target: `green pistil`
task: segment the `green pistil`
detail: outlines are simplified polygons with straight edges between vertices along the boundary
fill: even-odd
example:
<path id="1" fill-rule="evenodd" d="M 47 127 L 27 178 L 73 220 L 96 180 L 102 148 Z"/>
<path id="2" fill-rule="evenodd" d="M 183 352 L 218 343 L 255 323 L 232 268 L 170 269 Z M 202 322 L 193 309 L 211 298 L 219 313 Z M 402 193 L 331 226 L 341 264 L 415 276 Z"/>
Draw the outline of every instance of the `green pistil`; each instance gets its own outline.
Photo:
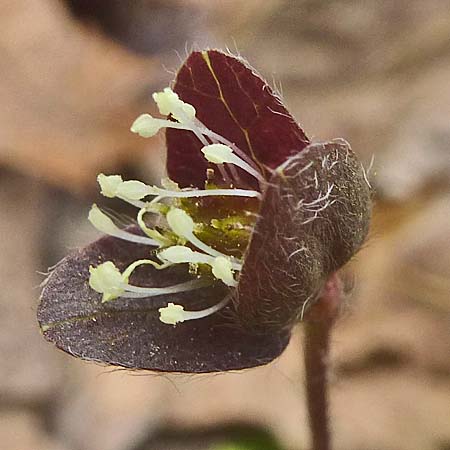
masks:
<path id="1" fill-rule="evenodd" d="M 250 236 L 250 231 L 247 229 L 217 228 L 211 225 L 202 225 L 201 229 L 196 234 L 202 241 L 215 248 L 221 252 L 234 257 L 238 258 L 242 257 L 247 247 Z"/>
<path id="2" fill-rule="evenodd" d="M 222 210 L 222 215 L 218 215 L 218 211 L 212 211 L 213 217 L 202 215 L 203 210 L 189 202 L 184 201 L 178 206 L 193 218 L 196 223 L 195 235 L 202 241 L 221 252 L 234 257 L 241 258 L 247 247 L 250 236 L 251 230 L 254 224 L 255 214 L 248 215 L 243 212 L 231 215 L 229 210 Z"/>
<path id="3" fill-rule="evenodd" d="M 173 200 L 177 207 L 183 210 L 192 217 L 196 224 L 196 229 L 195 233 L 198 238 L 210 246 L 225 254 L 239 258 L 242 258 L 248 245 L 251 232 L 256 220 L 256 214 L 259 208 L 259 200 L 252 198 L 239 198 L 215 196 L 216 197 L 194 198 L 186 198 Z M 205 183 L 205 189 L 216 189 L 219 187 L 211 183 Z"/>

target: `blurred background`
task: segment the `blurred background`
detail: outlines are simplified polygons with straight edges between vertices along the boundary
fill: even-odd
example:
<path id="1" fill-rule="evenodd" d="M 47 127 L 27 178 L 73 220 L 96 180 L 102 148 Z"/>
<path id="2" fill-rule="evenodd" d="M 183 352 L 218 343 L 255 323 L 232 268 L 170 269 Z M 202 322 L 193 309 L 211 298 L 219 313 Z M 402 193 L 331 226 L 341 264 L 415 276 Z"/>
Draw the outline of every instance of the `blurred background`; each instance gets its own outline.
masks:
<path id="1" fill-rule="evenodd" d="M 309 446 L 304 400 L 300 328 L 285 354 L 272 365 L 240 373 L 200 376 L 164 376 L 118 371 L 76 360 L 56 350 L 39 336 L 35 314 L 43 273 L 71 250 L 97 237 L 85 219 L 91 202 L 99 200 L 95 176 L 101 171 L 157 183 L 164 170 L 164 143 L 161 137 L 146 141 L 129 132 L 130 123 L 141 113 L 154 111 L 150 93 L 169 84 L 178 65 L 190 49 L 211 46 L 239 52 L 282 93 L 288 107 L 313 139 L 347 138 L 367 168 L 374 156 L 371 179 L 377 193 L 370 239 L 350 265 L 355 280 L 346 311 L 333 336 L 331 403 L 335 450 L 450 450 L 450 0 L 220 0 L 0 0 L 0 448 L 7 450 L 304 450 Z M 123 214 L 120 205 L 108 204 Z"/>

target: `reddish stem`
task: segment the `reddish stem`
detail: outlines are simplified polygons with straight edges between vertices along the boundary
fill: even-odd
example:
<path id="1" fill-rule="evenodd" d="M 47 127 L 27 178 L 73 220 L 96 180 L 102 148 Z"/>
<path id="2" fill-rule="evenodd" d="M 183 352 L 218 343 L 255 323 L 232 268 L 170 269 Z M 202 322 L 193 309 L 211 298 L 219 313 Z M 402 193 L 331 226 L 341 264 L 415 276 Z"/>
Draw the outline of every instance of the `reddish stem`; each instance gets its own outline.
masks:
<path id="1" fill-rule="evenodd" d="M 306 376 L 306 390 L 307 404 L 312 443 L 312 450 L 331 450 L 331 440 L 329 426 L 328 395 L 328 366 L 330 337 L 331 331 L 337 315 L 342 298 L 342 283 L 338 275 L 334 272 L 326 283 L 316 303 L 310 310 L 304 324 L 305 332 L 304 356 Z"/>

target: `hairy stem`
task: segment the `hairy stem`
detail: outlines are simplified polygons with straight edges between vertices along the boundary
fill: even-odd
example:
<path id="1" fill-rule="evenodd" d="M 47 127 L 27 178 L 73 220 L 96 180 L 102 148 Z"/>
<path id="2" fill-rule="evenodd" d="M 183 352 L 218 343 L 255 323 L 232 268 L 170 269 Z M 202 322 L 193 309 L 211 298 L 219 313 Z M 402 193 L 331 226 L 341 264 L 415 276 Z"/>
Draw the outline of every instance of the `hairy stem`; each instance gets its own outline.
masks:
<path id="1" fill-rule="evenodd" d="M 311 434 L 312 450 L 331 450 L 331 440 L 329 422 L 328 393 L 328 367 L 330 340 L 330 335 L 342 298 L 342 283 L 337 274 L 333 273 L 325 285 L 317 302 L 311 309 L 304 323 L 305 342 L 304 347 L 304 357 L 306 377 L 306 389 L 307 405 Z"/>

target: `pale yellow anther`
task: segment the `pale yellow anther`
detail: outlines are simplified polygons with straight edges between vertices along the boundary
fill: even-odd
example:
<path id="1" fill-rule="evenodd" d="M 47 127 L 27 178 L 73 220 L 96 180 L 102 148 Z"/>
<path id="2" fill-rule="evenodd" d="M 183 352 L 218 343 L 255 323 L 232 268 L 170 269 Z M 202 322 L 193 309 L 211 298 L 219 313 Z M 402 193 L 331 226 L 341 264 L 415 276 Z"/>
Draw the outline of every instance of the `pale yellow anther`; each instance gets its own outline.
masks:
<path id="1" fill-rule="evenodd" d="M 211 145 L 204 146 L 201 150 L 207 160 L 215 164 L 232 163 L 236 162 L 236 157 L 233 152 L 231 148 L 223 144 L 209 144 Z"/>
<path id="2" fill-rule="evenodd" d="M 182 305 L 175 304 L 170 302 L 167 307 L 161 308 L 159 309 L 160 317 L 160 321 L 164 323 L 174 325 L 180 322 L 184 322 L 184 321 L 200 319 L 211 315 L 218 311 L 227 305 L 230 300 L 231 296 L 229 295 L 216 304 L 207 308 L 202 310 L 192 311 L 185 311 Z"/>
<path id="3" fill-rule="evenodd" d="M 93 204 L 89 213 L 88 219 L 93 226 L 98 230 L 106 234 L 112 234 L 116 233 L 119 229 L 109 217 L 98 208 L 96 204 Z"/>
<path id="4" fill-rule="evenodd" d="M 113 221 L 94 204 L 89 212 L 88 219 L 95 228 L 100 231 L 106 234 L 132 242 L 147 245 L 155 246 L 159 246 L 159 242 L 147 237 L 131 233 L 125 230 L 121 230 Z"/>
<path id="5" fill-rule="evenodd" d="M 184 322 L 185 318 L 184 306 L 172 303 L 168 303 L 167 307 L 159 308 L 160 317 L 160 321 L 166 324 L 175 325 L 180 322 Z"/>
<path id="6" fill-rule="evenodd" d="M 261 182 L 264 182 L 265 180 L 264 176 L 258 170 L 253 167 L 243 159 L 234 153 L 232 148 L 227 145 L 219 143 L 205 145 L 201 150 L 207 160 L 212 163 L 217 164 L 221 164 L 226 163 L 235 165 L 240 168 L 247 172 Z"/>
<path id="7" fill-rule="evenodd" d="M 165 120 L 154 118 L 149 114 L 142 114 L 134 121 L 130 129 L 132 132 L 137 134 L 142 137 L 147 138 L 151 137 L 156 135 L 160 129 L 165 127 L 167 123 Z"/>
<path id="8" fill-rule="evenodd" d="M 126 181 L 121 184 L 117 187 L 117 195 L 125 199 L 132 200 L 139 200 L 148 195 L 153 195 L 154 189 L 150 186 L 149 186 L 142 182 L 135 180 L 129 180 L 131 181 Z"/>
<path id="9" fill-rule="evenodd" d="M 182 123 L 191 121 L 195 118 L 196 112 L 195 108 L 191 105 L 182 101 L 176 93 L 170 88 L 166 88 L 161 92 L 156 92 L 153 94 L 153 98 L 157 105 L 160 113 L 167 116 L 167 115 L 171 114 L 178 122 Z"/>
<path id="10" fill-rule="evenodd" d="M 97 180 L 100 186 L 101 190 L 101 194 L 107 197 L 112 198 L 116 197 L 118 188 L 123 182 L 121 175 L 105 175 L 101 173 L 97 176 Z"/>
<path id="11" fill-rule="evenodd" d="M 178 208 L 173 208 L 167 213 L 166 218 L 168 223 L 170 227 L 174 232 L 176 234 L 181 237 L 190 237 L 193 232 L 194 228 L 194 222 L 190 216 L 183 210 Z"/>
<path id="12" fill-rule="evenodd" d="M 233 272 L 232 265 L 230 259 L 222 256 L 217 256 L 214 260 L 211 265 L 213 275 L 218 279 L 219 279 L 229 286 L 236 286 L 236 282 L 233 276 Z"/>
<path id="13" fill-rule="evenodd" d="M 123 276 L 112 262 L 108 261 L 96 267 L 90 266 L 89 270 L 90 274 L 89 283 L 90 287 L 103 295 L 102 302 L 106 302 L 114 299 L 120 296 L 124 293 L 124 289 L 123 285 L 125 281 Z"/>
<path id="14" fill-rule="evenodd" d="M 195 262 L 195 252 L 188 247 L 179 245 L 174 245 L 159 252 L 158 257 L 164 261 L 167 261 L 175 264 L 182 263 L 191 262 Z"/>

